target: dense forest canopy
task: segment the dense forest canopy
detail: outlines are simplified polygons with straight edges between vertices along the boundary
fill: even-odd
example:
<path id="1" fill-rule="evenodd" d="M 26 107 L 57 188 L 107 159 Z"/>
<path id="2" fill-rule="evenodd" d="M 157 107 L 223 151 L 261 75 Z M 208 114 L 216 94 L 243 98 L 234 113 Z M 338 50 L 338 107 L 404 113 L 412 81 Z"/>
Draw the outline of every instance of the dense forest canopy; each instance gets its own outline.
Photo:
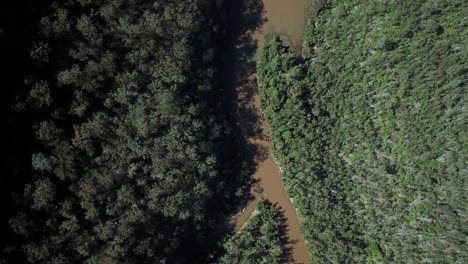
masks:
<path id="1" fill-rule="evenodd" d="M 255 163 L 245 148 L 246 141 L 228 110 L 220 72 L 223 68 L 221 55 L 227 36 L 228 1 L 194 0 L 70 0 L 58 1 L 38 0 L 25 5 L 24 15 L 17 18 L 7 9 L 1 10 L 0 23 L 0 42 L 3 72 L 8 74 L 2 115 L 8 115 L 5 152 L 15 152 L 3 161 L 5 173 L 1 183 L 15 184 L 15 190 L 2 186 L 1 198 L 16 201 L 3 208 L 10 216 L 1 227 L 2 237 L 0 263 L 284 263 L 289 261 L 286 235 L 279 209 L 266 200 L 259 201 L 255 212 L 242 229 L 229 235 L 228 218 L 247 199 Z M 301 52 L 293 49 L 286 37 L 272 36 L 257 57 L 257 78 L 262 111 L 269 126 L 274 155 L 280 165 L 284 184 L 297 210 L 312 263 L 468 263 L 467 231 L 468 89 L 468 5 L 465 0 L 422 0 L 400 1 L 358 0 L 323 0 L 313 2 Z"/>
<path id="2" fill-rule="evenodd" d="M 30 263 L 205 263 L 215 256 L 223 234 L 219 232 L 219 219 L 238 204 L 248 187 L 248 176 L 237 152 L 235 134 L 222 103 L 223 92 L 219 79 L 219 48 L 222 35 L 222 2 L 193 0 L 144 1 L 136 0 L 68 0 L 50 2 L 38 22 L 30 52 L 33 68 L 25 80 L 29 92 L 15 107 L 32 116 L 35 141 L 31 160 L 32 174 L 18 205 L 20 209 L 10 222 L 13 229 L 18 236 L 17 249 L 24 252 Z"/>
<path id="3" fill-rule="evenodd" d="M 283 181 L 301 216 L 302 229 L 314 263 L 464 263 L 468 262 L 467 233 L 467 181 L 468 140 L 467 136 L 468 74 L 468 10 L 466 1 L 339 1 L 323 1 L 319 7 L 313 10 L 305 37 L 303 57 L 296 57 L 285 38 L 273 37 L 260 54 L 257 69 L 262 108 L 271 130 L 274 153 L 283 168 Z"/>
<path id="4" fill-rule="evenodd" d="M 224 264 L 278 264 L 283 263 L 287 255 L 284 246 L 284 237 L 282 233 L 280 220 L 281 216 L 277 208 L 267 200 L 261 199 L 258 203 L 254 212 L 248 221 L 241 230 L 226 240 L 224 246 L 226 252 L 220 259 L 219 263 Z"/>

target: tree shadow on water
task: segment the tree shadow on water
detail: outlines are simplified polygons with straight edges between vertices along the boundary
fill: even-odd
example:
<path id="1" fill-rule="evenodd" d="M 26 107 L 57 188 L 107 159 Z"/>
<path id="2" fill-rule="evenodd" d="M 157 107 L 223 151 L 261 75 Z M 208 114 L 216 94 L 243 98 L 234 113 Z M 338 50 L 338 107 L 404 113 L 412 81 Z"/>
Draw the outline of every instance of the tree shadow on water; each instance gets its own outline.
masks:
<path id="1" fill-rule="evenodd" d="M 253 176 L 259 164 L 268 158 L 269 148 L 263 144 L 259 144 L 258 140 L 265 140 L 261 115 L 256 103 L 257 95 L 257 84 L 255 76 L 256 70 L 256 53 L 258 45 L 255 35 L 266 21 L 263 2 L 256 0 L 230 0 L 226 2 L 229 15 L 226 24 L 227 33 L 223 53 L 223 68 L 222 75 L 225 94 L 225 106 L 229 113 L 236 132 L 236 143 L 240 158 L 237 162 L 244 165 L 240 177 L 250 177 L 249 182 L 244 191 L 243 196 L 238 204 L 237 212 L 241 212 L 250 203 L 256 199 L 254 194 L 260 193 L 260 183 Z"/>
<path id="2" fill-rule="evenodd" d="M 294 245 L 299 242 L 296 240 L 291 240 L 288 235 L 289 228 L 287 222 L 287 217 L 285 216 L 285 212 L 281 207 L 276 204 L 275 205 L 277 213 L 276 216 L 276 220 L 279 224 L 279 231 L 281 238 L 281 242 L 283 246 L 283 250 L 281 258 L 281 263 L 290 263 L 301 264 L 296 262 L 295 261 L 293 257 L 293 249 Z"/>
<path id="3" fill-rule="evenodd" d="M 265 140 L 264 133 L 262 126 L 262 118 L 256 103 L 257 87 L 257 82 L 255 77 L 256 67 L 256 52 L 258 48 L 258 43 L 254 36 L 260 29 L 262 25 L 266 22 L 263 2 L 256 0 L 243 0 L 239 1 L 232 1 L 230 16 L 229 37 L 229 43 L 224 62 L 224 76 L 228 99 L 231 103 L 230 107 L 231 113 L 235 114 L 237 123 L 242 133 L 245 138 L 258 139 Z M 253 153 L 252 156 L 258 156 Z"/>

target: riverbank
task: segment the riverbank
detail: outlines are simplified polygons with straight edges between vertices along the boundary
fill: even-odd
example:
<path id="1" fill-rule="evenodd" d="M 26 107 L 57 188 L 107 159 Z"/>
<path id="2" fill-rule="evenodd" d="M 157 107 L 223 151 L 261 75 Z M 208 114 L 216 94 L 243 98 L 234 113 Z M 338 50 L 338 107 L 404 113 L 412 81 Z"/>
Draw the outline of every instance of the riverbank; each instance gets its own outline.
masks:
<path id="1" fill-rule="evenodd" d="M 247 142 L 248 151 L 253 151 L 257 169 L 253 176 L 255 183 L 251 190 L 252 200 L 231 220 L 236 230 L 240 229 L 247 221 L 255 209 L 257 200 L 261 196 L 273 203 L 284 216 L 285 230 L 288 240 L 287 249 L 291 251 L 292 263 L 311 263 L 300 231 L 298 218 L 295 210 L 290 200 L 287 196 L 281 180 L 280 171 L 272 156 L 268 127 L 263 119 L 260 109 L 260 103 L 257 91 L 256 68 L 256 57 L 258 51 L 269 34 L 280 34 L 288 36 L 295 47 L 300 47 L 306 23 L 306 12 L 309 2 L 308 0 L 300 0 L 291 2 L 272 0 L 256 1 L 246 0 L 241 2 L 233 1 L 230 18 L 231 43 L 225 57 L 225 74 L 224 78 L 229 98 L 233 98 L 230 108 Z"/>

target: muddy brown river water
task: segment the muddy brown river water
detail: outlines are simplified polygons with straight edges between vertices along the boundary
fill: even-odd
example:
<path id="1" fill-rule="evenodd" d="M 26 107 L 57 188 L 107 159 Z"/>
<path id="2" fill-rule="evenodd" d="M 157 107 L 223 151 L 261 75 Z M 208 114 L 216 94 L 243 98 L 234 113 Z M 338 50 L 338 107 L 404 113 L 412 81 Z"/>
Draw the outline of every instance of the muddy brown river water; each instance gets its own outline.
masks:
<path id="1" fill-rule="evenodd" d="M 230 18 L 231 45 L 225 56 L 225 83 L 228 88 L 228 96 L 235 99 L 231 107 L 242 130 L 247 142 L 255 151 L 256 171 L 252 177 L 258 182 L 252 187 L 251 193 L 254 198 L 237 214 L 232 219 L 232 223 L 237 230 L 241 229 L 251 215 L 260 196 L 264 197 L 277 206 L 283 215 L 286 234 L 288 241 L 286 247 L 290 252 L 290 258 L 287 262 L 296 263 L 310 263 L 304 240 L 300 232 L 298 215 L 286 193 L 282 183 L 279 167 L 273 160 L 269 138 L 269 129 L 262 117 L 259 99 L 257 93 L 257 86 L 255 73 L 256 55 L 268 36 L 272 34 L 286 35 L 293 44 L 296 49 L 300 49 L 306 23 L 306 13 L 310 0 L 233 0 Z"/>

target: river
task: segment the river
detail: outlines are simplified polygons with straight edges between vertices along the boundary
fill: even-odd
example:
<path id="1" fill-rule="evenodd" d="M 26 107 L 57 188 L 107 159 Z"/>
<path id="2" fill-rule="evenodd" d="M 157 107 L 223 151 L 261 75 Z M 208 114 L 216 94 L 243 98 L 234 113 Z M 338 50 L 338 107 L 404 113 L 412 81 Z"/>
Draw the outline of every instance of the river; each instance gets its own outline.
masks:
<path id="1" fill-rule="evenodd" d="M 240 230 L 255 209 L 256 202 L 261 195 L 277 206 L 282 215 L 285 235 L 287 239 L 286 247 L 289 254 L 289 263 L 310 263 L 304 240 L 300 232 L 298 216 L 291 202 L 286 193 L 282 183 L 279 167 L 273 160 L 269 138 L 269 129 L 262 117 L 257 89 L 257 84 L 255 70 L 257 53 L 269 35 L 274 34 L 286 35 L 299 53 L 306 23 L 306 10 L 311 0 L 233 0 L 230 15 L 230 32 L 231 38 L 229 47 L 225 54 L 225 62 L 224 79 L 227 89 L 228 97 L 235 99 L 230 107 L 246 139 L 249 151 L 253 151 L 256 164 L 256 170 L 253 176 L 255 183 L 251 190 L 252 199 L 242 210 L 231 219 L 236 230 Z"/>

